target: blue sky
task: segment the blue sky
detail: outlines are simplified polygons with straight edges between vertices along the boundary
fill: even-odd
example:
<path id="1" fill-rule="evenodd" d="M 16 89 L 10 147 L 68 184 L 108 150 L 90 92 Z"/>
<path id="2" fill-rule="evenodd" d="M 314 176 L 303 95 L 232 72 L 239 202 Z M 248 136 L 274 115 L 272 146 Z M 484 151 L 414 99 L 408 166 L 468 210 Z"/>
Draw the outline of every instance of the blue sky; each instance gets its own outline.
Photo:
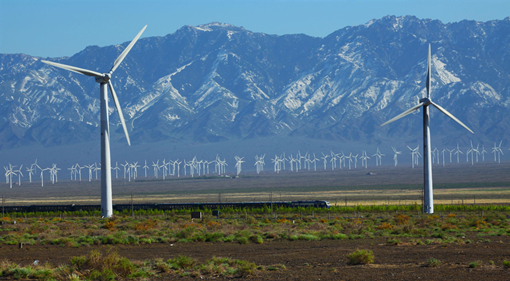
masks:
<path id="1" fill-rule="evenodd" d="M 455 0 L 445 1 L 401 0 L 397 1 L 379 0 L 270 0 L 203 0 L 174 1 L 150 0 L 145 1 L 119 0 L 102 1 L 94 0 L 0 0 L 0 53 L 23 53 L 34 56 L 49 57 L 71 56 L 90 45 L 106 46 L 130 41 L 145 24 L 149 25 L 142 37 L 163 36 L 175 31 L 185 25 L 198 25 L 216 21 L 241 26 L 251 31 L 282 35 L 286 34 L 303 33 L 311 36 L 324 37 L 336 30 L 349 26 L 363 24 L 373 19 L 378 19 L 388 15 L 413 15 L 419 18 L 439 19 L 444 23 L 460 21 L 464 19 L 482 21 L 501 19 L 510 16 L 510 1 L 506 0 L 465 1 Z"/>

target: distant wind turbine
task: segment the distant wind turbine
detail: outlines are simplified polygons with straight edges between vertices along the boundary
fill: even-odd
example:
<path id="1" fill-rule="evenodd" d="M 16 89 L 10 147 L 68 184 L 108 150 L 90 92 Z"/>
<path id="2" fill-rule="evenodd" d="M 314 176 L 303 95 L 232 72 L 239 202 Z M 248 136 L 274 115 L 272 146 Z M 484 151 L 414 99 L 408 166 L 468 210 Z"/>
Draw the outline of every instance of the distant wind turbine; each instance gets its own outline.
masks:
<path id="1" fill-rule="evenodd" d="M 393 156 L 394 161 L 394 165 L 397 166 L 398 162 L 398 155 L 401 154 L 401 151 L 397 151 L 395 147 L 392 146 L 392 150 L 394 151 L 394 158 Z"/>
<path id="2" fill-rule="evenodd" d="M 431 105 L 435 107 L 440 111 L 449 117 L 472 133 L 474 132 L 470 129 L 450 113 L 440 106 L 432 102 L 430 94 L 431 90 L 431 48 L 429 43 L 426 86 L 427 94 L 425 98 L 421 99 L 419 104 L 413 107 L 399 115 L 382 124 L 382 126 L 397 120 L 423 107 L 423 138 L 424 142 L 423 146 L 424 160 L 424 212 L 430 214 L 434 213 L 433 194 L 432 165 L 431 164 L 431 147 L 429 122 L 430 124 L 429 106 Z"/>
<path id="3" fill-rule="evenodd" d="M 114 72 L 124 59 L 138 39 L 144 31 L 146 27 L 145 25 L 142 29 L 114 62 L 112 67 L 108 73 L 101 73 L 76 67 L 48 61 L 42 60 L 44 63 L 67 70 L 89 76 L 95 77 L 96 82 L 100 84 L 101 118 L 101 216 L 104 218 L 109 218 L 113 215 L 112 198 L 111 173 L 110 144 L 110 135 L 109 124 L 107 87 L 109 88 L 123 128 L 129 146 L 130 145 L 130 141 L 127 129 L 117 96 L 110 80 Z"/>

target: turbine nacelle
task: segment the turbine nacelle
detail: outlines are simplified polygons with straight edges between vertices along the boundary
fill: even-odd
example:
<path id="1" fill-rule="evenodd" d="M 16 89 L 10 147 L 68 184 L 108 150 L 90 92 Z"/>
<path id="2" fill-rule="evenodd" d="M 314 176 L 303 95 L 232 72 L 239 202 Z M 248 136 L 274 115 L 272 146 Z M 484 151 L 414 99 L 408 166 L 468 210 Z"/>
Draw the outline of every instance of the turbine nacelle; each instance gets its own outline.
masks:
<path id="1" fill-rule="evenodd" d="M 111 77 L 111 74 L 113 73 L 105 73 L 101 76 L 95 76 L 95 80 L 96 82 L 101 84 L 108 83 L 110 81 Z"/>
<path id="2" fill-rule="evenodd" d="M 427 106 L 433 103 L 432 102 L 429 98 L 423 98 L 418 101 L 423 105 L 421 106 Z"/>

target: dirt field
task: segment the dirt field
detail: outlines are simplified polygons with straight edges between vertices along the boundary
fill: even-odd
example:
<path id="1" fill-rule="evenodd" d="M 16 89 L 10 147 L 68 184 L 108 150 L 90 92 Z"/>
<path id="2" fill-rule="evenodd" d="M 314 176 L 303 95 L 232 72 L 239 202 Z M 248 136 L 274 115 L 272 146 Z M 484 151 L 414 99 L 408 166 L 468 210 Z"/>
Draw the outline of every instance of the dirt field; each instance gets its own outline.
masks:
<path id="1" fill-rule="evenodd" d="M 510 260 L 510 239 L 507 235 L 490 237 L 491 242 L 481 242 L 473 235 L 473 244 L 446 244 L 412 245 L 403 237 L 401 245 L 388 245 L 385 238 L 353 240 L 294 241 L 280 240 L 266 242 L 262 244 L 213 243 L 209 242 L 137 245 L 111 245 L 119 254 L 132 260 L 153 260 L 157 258 L 169 259 L 181 254 L 203 261 L 214 256 L 227 257 L 253 262 L 259 265 L 283 264 L 287 268 L 282 271 L 261 272 L 250 280 L 492 280 L 510 280 L 510 271 L 502 266 L 504 260 Z M 324 199 L 334 204 L 409 204 L 420 200 L 422 177 L 422 167 L 384 167 L 351 170 L 286 172 L 278 174 L 269 171 L 259 174 L 245 174 L 240 178 L 172 178 L 165 180 L 139 178 L 135 181 L 125 183 L 119 180 L 114 181 L 114 203 L 130 203 L 132 193 L 135 203 L 179 202 L 236 201 L 251 201 L 270 200 L 271 193 L 273 200 Z M 443 168 L 434 166 L 435 199 L 436 203 L 510 203 L 510 162 L 500 164 L 456 165 Z M 11 189 L 3 187 L 0 194 L 6 199 L 6 205 L 53 204 L 99 204 L 99 181 L 62 181 L 52 185 L 48 180 L 42 188 L 39 181 L 35 180 L 32 184 L 24 183 Z M 17 245 L 0 245 L 0 256 L 22 265 L 28 265 L 37 260 L 57 265 L 68 262 L 70 257 L 87 254 L 93 249 L 107 250 L 109 246 L 91 246 L 77 248 L 35 244 L 19 249 Z M 357 249 L 373 250 L 375 257 L 375 264 L 362 266 L 347 266 L 345 255 Z M 425 267 L 426 262 L 432 257 L 442 261 L 439 267 Z M 482 260 L 482 266 L 469 269 L 469 263 Z M 175 276 L 165 276 L 171 278 L 187 279 Z"/>
<path id="2" fill-rule="evenodd" d="M 182 254 L 203 261 L 213 256 L 233 258 L 250 261 L 260 265 L 285 264 L 286 270 L 271 272 L 265 271 L 248 279 L 253 280 L 448 280 L 510 280 L 510 271 L 502 266 L 503 260 L 510 260 L 510 239 L 506 237 L 499 237 L 489 243 L 477 243 L 466 245 L 428 245 L 412 246 L 408 245 L 390 246 L 380 239 L 307 241 L 275 241 L 263 244 L 211 243 L 190 243 L 164 244 L 129 246 L 115 246 L 114 248 L 119 254 L 132 260 L 153 260 L 157 258 L 170 259 Z M 68 262 L 70 257 L 87 254 L 93 249 L 107 250 L 108 246 L 96 246 L 77 248 L 71 248 L 47 245 L 26 246 L 21 250 L 17 246 L 1 245 L 0 250 L 3 257 L 8 257 L 11 261 L 25 265 L 30 264 L 37 260 L 55 265 Z M 345 255 L 357 249 L 371 249 L 375 256 L 375 263 L 371 265 L 357 266 L 347 266 Z M 441 261 L 439 267 L 425 267 L 426 261 L 433 257 Z M 469 268 L 469 263 L 481 260 L 481 267 Z M 166 276 L 166 279 L 176 279 L 187 280 L 187 278 L 175 276 Z M 222 279 L 209 276 L 204 276 L 205 279 Z M 490 261 L 494 261 L 494 265 L 490 265 Z"/>

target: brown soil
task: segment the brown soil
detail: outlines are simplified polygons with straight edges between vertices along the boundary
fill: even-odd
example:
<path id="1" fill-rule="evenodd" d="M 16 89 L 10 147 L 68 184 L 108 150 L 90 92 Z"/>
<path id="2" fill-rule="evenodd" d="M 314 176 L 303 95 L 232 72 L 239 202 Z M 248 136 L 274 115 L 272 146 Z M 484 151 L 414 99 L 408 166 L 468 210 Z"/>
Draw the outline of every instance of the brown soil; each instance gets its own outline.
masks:
<path id="1" fill-rule="evenodd" d="M 491 237 L 492 241 L 488 243 L 476 242 L 472 244 L 425 245 L 415 246 L 405 242 L 401 245 L 387 245 L 383 239 L 306 241 L 273 241 L 262 244 L 210 243 L 190 243 L 112 246 L 119 254 L 132 260 L 152 260 L 160 257 L 165 260 L 181 255 L 193 257 L 202 262 L 214 256 L 227 257 L 253 262 L 260 265 L 282 264 L 286 266 L 286 270 L 260 272 L 246 279 L 253 280 L 448 280 L 510 280 L 510 271 L 502 266 L 503 260 L 510 260 L 510 237 Z M 109 246 L 99 246 L 76 248 L 71 248 L 48 245 L 29 245 L 19 249 L 17 245 L 1 245 L 0 249 L 1 257 L 22 265 L 28 265 L 37 260 L 55 265 L 68 262 L 70 257 L 88 254 L 93 248 L 106 252 Z M 371 249 L 375 256 L 375 263 L 371 265 L 355 266 L 347 266 L 345 255 L 357 249 Z M 441 261 L 439 267 L 426 267 L 426 262 L 433 257 Z M 469 268 L 469 263 L 482 260 L 482 266 L 475 268 Z M 160 279 L 172 279 L 189 280 L 175 275 L 166 275 Z M 223 279 L 219 277 L 203 276 L 204 279 Z M 494 261 L 494 265 L 490 265 L 489 261 Z"/>

